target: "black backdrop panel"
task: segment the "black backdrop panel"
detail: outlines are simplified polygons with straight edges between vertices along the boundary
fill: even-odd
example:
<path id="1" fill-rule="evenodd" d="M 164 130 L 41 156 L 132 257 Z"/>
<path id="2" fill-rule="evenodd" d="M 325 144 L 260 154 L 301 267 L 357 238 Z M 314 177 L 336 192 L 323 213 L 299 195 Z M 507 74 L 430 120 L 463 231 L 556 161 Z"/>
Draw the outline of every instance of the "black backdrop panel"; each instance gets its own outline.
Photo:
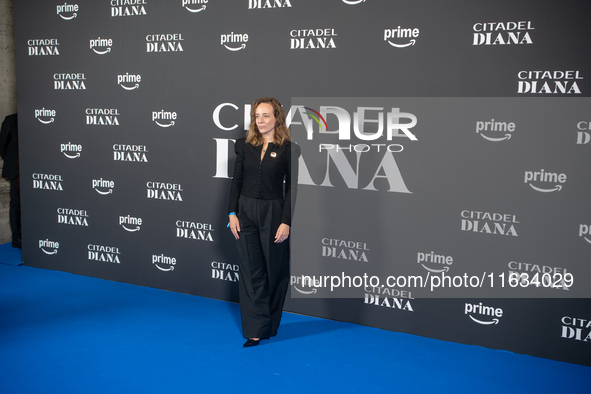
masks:
<path id="1" fill-rule="evenodd" d="M 302 147 L 299 193 L 292 235 L 292 285 L 287 310 L 462 343 L 484 346 L 587 365 L 590 342 L 589 259 L 591 252 L 591 211 L 588 205 L 591 131 L 589 50 L 591 5 L 586 1 L 411 2 L 370 0 L 195 0 L 79 1 L 74 4 L 15 0 L 15 15 L 25 264 L 237 302 L 238 262 L 225 214 L 236 141 L 249 123 L 249 103 L 262 96 L 278 97 L 288 112 L 293 139 Z M 344 289 L 335 280 L 365 275 L 381 280 Z M 447 276 L 465 282 L 436 287 L 434 281 Z M 329 278 L 322 283 L 306 282 L 304 276 Z M 411 285 L 408 280 L 420 277 L 428 286 Z"/>

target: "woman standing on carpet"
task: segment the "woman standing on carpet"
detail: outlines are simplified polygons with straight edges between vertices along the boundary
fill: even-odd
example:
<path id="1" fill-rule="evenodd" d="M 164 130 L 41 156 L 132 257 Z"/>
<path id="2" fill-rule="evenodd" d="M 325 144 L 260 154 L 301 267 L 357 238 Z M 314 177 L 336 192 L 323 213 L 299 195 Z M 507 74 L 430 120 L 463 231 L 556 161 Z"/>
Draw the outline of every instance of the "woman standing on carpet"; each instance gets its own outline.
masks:
<path id="1" fill-rule="evenodd" d="M 257 346 L 261 340 L 276 336 L 289 283 L 289 238 L 292 214 L 297 190 L 299 146 L 291 143 L 290 132 L 286 125 L 286 115 L 280 103 L 275 98 L 260 98 L 252 104 L 250 126 L 246 137 L 236 141 L 235 150 L 237 154 L 229 201 L 229 226 L 237 242 L 240 262 L 239 292 L 243 335 L 247 340 L 242 347 Z"/>

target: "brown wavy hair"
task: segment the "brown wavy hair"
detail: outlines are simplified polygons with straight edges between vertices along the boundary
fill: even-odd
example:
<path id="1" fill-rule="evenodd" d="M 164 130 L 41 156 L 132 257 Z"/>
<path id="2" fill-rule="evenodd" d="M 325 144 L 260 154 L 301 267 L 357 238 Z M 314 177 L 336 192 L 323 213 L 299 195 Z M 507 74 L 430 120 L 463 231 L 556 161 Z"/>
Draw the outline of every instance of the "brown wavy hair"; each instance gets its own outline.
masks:
<path id="1" fill-rule="evenodd" d="M 278 100 L 274 98 L 265 97 L 257 99 L 253 102 L 250 113 L 251 119 L 249 129 L 247 133 L 246 142 L 254 146 L 259 146 L 264 143 L 264 139 L 256 124 L 256 110 L 259 105 L 263 103 L 270 104 L 273 108 L 276 120 L 273 143 L 276 147 L 282 147 L 291 141 L 290 132 L 286 125 L 286 114 Z"/>

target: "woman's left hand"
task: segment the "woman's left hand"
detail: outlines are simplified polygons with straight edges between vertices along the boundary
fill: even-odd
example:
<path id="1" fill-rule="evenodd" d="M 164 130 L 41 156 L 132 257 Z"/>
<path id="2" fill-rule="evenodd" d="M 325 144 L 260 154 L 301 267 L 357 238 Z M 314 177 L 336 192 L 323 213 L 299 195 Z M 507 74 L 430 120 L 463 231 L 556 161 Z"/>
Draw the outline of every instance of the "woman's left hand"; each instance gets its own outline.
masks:
<path id="1" fill-rule="evenodd" d="M 290 230 L 290 226 L 284 223 L 281 223 L 276 233 L 275 239 L 274 243 L 280 243 L 286 240 L 289 236 Z"/>

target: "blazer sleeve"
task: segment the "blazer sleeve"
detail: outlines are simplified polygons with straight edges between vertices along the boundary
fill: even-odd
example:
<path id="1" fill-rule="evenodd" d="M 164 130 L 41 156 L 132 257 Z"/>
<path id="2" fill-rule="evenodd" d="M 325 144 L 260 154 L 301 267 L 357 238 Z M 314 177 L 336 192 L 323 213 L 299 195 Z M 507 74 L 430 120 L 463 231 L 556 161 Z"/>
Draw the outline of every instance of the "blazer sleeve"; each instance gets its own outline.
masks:
<path id="1" fill-rule="evenodd" d="M 281 223 L 284 223 L 290 226 L 295 206 L 297 194 L 297 188 L 299 169 L 299 158 L 301 153 L 299 145 L 292 142 L 289 147 L 288 162 L 288 168 L 285 179 L 285 200 L 283 210 Z"/>
<path id="2" fill-rule="evenodd" d="M 234 212 L 237 213 L 239 212 L 239 203 L 238 203 L 243 181 L 243 171 L 244 149 L 245 139 L 241 138 L 236 141 L 235 145 L 236 159 L 234 169 L 233 178 L 231 184 L 229 202 L 228 209 L 228 213 Z"/>

